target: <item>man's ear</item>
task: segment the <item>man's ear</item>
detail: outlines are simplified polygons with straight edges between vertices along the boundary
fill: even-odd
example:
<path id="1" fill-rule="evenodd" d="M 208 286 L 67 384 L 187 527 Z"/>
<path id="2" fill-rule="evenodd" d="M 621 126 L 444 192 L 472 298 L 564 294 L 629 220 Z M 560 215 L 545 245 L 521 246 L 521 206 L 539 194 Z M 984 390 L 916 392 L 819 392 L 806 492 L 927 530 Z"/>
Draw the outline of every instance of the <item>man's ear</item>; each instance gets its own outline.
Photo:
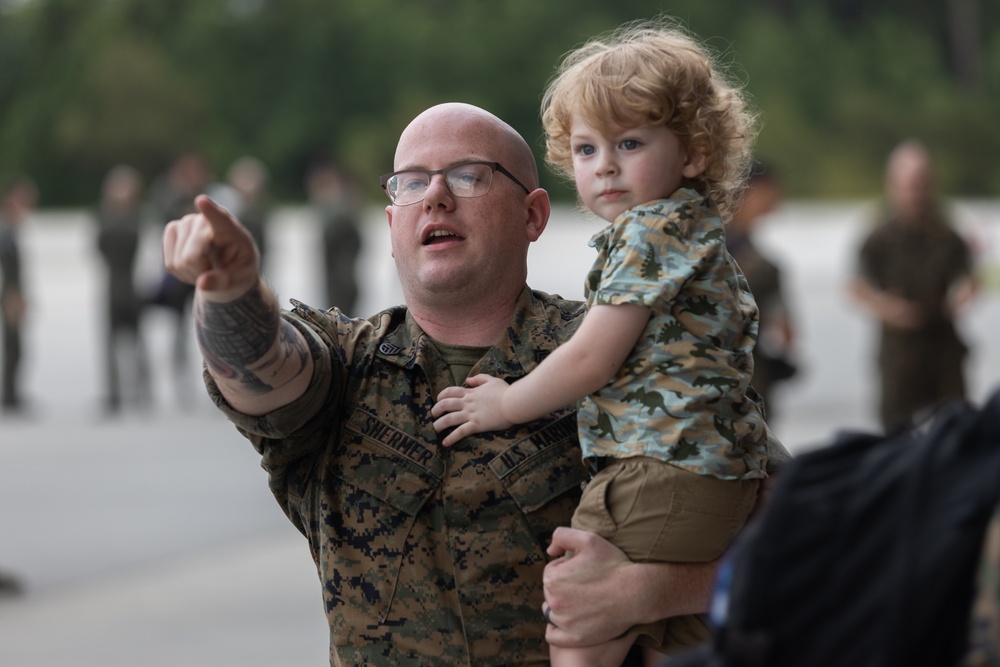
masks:
<path id="1" fill-rule="evenodd" d="M 526 196 L 526 200 L 528 208 L 528 214 L 526 222 L 526 231 L 528 242 L 534 242 L 539 238 L 547 225 L 551 212 L 551 204 L 547 191 L 541 188 L 537 188 Z"/>
<path id="2" fill-rule="evenodd" d="M 702 174 L 705 168 L 707 160 L 706 155 L 701 151 L 690 147 L 687 152 L 687 158 L 681 173 L 685 178 L 692 179 L 696 178 Z"/>

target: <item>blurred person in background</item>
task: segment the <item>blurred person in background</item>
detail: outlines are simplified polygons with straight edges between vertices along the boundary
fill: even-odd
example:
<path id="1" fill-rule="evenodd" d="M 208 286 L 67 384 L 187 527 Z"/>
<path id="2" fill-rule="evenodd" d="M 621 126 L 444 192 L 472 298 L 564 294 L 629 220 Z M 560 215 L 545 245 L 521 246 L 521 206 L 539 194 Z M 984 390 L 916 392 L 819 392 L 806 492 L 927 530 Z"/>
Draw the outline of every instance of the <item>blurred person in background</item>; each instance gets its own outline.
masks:
<path id="1" fill-rule="evenodd" d="M 755 240 L 755 234 L 759 227 L 780 204 L 782 197 L 781 183 L 772 168 L 757 161 L 748 173 L 745 190 L 726 229 L 726 246 L 743 271 L 759 309 L 759 338 L 753 354 L 754 364 L 752 384 L 764 399 L 768 420 L 772 421 L 776 415 L 775 387 L 797 375 L 798 370 L 795 351 L 795 325 L 783 284 L 782 270 L 776 262 L 759 248 Z"/>
<path id="2" fill-rule="evenodd" d="M 309 169 L 306 179 L 306 189 L 309 202 L 319 220 L 322 235 L 324 286 L 327 307 L 337 307 L 345 313 L 354 314 L 359 291 L 356 273 L 356 267 L 361 248 L 362 239 L 360 231 L 360 193 L 355 180 L 341 167 L 331 160 L 319 160 Z"/>
<path id="3" fill-rule="evenodd" d="M 106 269 L 105 372 L 106 390 L 105 409 L 110 415 L 120 411 L 123 399 L 122 382 L 124 369 L 128 391 L 123 394 L 134 400 L 137 407 L 147 406 L 151 400 L 149 361 L 140 325 L 142 301 L 136 289 L 135 270 L 143 218 L 143 180 L 138 171 L 129 165 L 116 165 L 106 174 L 95 214 L 97 225 L 97 248 Z"/>
<path id="4" fill-rule="evenodd" d="M 880 379 L 880 417 L 885 428 L 950 399 L 967 397 L 963 367 L 968 351 L 955 326 L 956 318 L 965 311 L 979 290 L 969 246 L 955 228 L 936 196 L 931 154 L 921 142 L 911 139 L 899 144 L 888 157 L 885 174 L 885 203 L 876 223 L 860 247 L 856 271 L 850 290 L 857 303 L 880 324 L 878 367 Z"/>
<path id="5" fill-rule="evenodd" d="M 22 332 L 27 310 L 27 299 L 25 295 L 19 237 L 20 227 L 37 203 L 38 194 L 34 181 L 27 176 L 18 175 L 0 185 L 0 261 L 0 312 L 3 329 L 3 354 L 2 387 L 0 391 L 0 402 L 5 413 L 23 412 L 25 405 L 20 389 L 19 371 L 22 358 Z"/>
<path id="6" fill-rule="evenodd" d="M 994 512 L 986 529 L 976 575 L 976 592 L 970 622 L 969 653 L 963 667 L 1000 667 L 1000 506 Z"/>
<path id="7" fill-rule="evenodd" d="M 271 213 L 270 182 L 270 174 L 265 164 L 254 156 L 243 156 L 234 161 L 226 172 L 225 181 L 211 186 L 207 193 L 218 203 L 226 208 L 245 225 L 256 243 L 261 256 L 262 264 L 266 264 L 267 252 L 267 229 Z"/>
<path id="8" fill-rule="evenodd" d="M 177 156 L 166 172 L 154 181 L 150 188 L 149 203 L 162 225 L 195 211 L 194 198 L 208 190 L 214 175 L 204 156 L 196 152 L 184 152 Z M 190 309 L 194 293 L 193 286 L 183 283 L 168 272 L 164 271 L 155 292 L 149 301 L 150 305 L 163 307 L 175 317 L 175 329 L 171 357 L 177 399 L 182 404 L 188 404 L 193 388 L 187 384 L 189 338 L 193 335 L 189 323 Z"/>

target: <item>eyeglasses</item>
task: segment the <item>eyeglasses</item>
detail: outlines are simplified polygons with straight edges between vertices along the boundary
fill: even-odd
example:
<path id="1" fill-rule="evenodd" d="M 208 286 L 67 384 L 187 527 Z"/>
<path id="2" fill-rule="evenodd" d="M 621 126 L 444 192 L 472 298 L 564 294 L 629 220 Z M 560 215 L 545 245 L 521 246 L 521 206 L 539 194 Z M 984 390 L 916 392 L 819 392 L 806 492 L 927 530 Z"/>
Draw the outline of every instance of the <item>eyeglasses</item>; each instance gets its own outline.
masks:
<path id="1" fill-rule="evenodd" d="M 498 162 L 480 161 L 468 161 L 453 165 L 444 169 L 434 171 L 414 169 L 394 172 L 381 176 L 380 183 L 394 205 L 401 206 L 414 204 L 423 200 L 434 175 L 443 174 L 448 188 L 453 195 L 464 198 L 482 197 L 489 192 L 492 185 L 493 173 L 498 171 L 506 176 L 529 194 L 530 190 Z"/>

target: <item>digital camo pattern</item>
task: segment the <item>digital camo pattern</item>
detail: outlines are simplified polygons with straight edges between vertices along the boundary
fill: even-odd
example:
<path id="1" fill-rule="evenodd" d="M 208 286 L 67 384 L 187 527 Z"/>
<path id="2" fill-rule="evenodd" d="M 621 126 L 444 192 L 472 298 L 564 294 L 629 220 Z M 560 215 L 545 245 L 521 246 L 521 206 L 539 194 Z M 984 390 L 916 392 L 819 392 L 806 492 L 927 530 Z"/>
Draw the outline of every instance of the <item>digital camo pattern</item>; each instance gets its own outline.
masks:
<path id="1" fill-rule="evenodd" d="M 994 514 L 986 530 L 976 583 L 977 593 L 972 612 L 970 643 L 970 651 L 966 664 L 970 667 L 1000 667 L 1000 508 Z"/>
<path id="2" fill-rule="evenodd" d="M 291 521 L 306 536 L 319 571 L 331 634 L 331 665 L 548 665 L 542 614 L 544 551 L 554 527 L 568 525 L 586 476 L 580 456 L 575 415 L 569 408 L 547 419 L 511 429 L 466 438 L 451 448 L 440 447 L 430 412 L 438 393 L 451 381 L 449 371 L 433 345 L 403 308 L 390 309 L 364 321 L 299 305 L 284 316 L 308 337 L 317 369 L 306 397 L 260 419 L 233 412 L 208 377 L 212 398 L 259 450 L 273 493 Z M 577 327 L 584 305 L 525 290 L 508 333 L 472 371 L 514 378 L 524 376 Z"/>
<path id="3" fill-rule="evenodd" d="M 651 309 L 651 317 L 642 336 L 614 380 L 582 403 L 579 414 L 582 446 L 585 456 L 620 458 L 641 455 L 655 457 L 691 471 L 724 479 L 764 478 L 769 435 L 759 404 L 748 395 L 758 324 L 757 308 L 743 275 L 726 250 L 724 225 L 714 204 L 691 189 L 680 189 L 669 200 L 660 200 L 631 209 L 590 240 L 599 253 L 586 281 L 588 304 L 638 304 Z"/>

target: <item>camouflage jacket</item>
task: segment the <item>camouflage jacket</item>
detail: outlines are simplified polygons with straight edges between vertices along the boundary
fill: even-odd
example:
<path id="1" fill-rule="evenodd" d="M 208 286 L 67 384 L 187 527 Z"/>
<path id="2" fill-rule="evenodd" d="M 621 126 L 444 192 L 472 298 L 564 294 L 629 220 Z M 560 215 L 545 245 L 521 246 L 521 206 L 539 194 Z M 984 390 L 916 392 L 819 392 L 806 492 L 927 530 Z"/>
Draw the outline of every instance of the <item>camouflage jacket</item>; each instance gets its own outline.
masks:
<path id="1" fill-rule="evenodd" d="M 274 495 L 291 521 L 307 538 L 320 575 L 331 634 L 331 665 L 548 665 L 542 614 L 544 551 L 554 527 L 568 525 L 586 475 L 580 457 L 575 416 L 571 408 L 511 430 L 470 436 L 451 448 L 441 447 L 429 413 L 438 393 L 451 382 L 449 370 L 430 340 L 402 307 L 387 310 L 361 321 L 297 304 L 284 316 L 308 338 L 316 368 L 309 390 L 299 401 L 258 419 L 232 411 L 208 377 L 209 394 L 260 453 Z M 578 326 L 584 305 L 524 289 L 510 328 L 473 370 L 515 379 L 528 373 Z"/>
<path id="2" fill-rule="evenodd" d="M 753 367 L 752 355 L 758 332 L 758 310 L 745 278 L 726 249 L 724 225 L 714 204 L 693 190 L 680 188 L 671 199 L 659 200 L 628 210 L 590 240 L 599 255 L 587 278 L 586 293 L 589 304 L 638 304 L 652 311 L 645 330 L 613 381 L 583 402 L 579 410 L 581 444 L 585 456 L 620 457 L 643 455 L 658 458 L 693 472 L 723 479 L 764 478 L 770 435 L 759 404 L 748 393 Z"/>

